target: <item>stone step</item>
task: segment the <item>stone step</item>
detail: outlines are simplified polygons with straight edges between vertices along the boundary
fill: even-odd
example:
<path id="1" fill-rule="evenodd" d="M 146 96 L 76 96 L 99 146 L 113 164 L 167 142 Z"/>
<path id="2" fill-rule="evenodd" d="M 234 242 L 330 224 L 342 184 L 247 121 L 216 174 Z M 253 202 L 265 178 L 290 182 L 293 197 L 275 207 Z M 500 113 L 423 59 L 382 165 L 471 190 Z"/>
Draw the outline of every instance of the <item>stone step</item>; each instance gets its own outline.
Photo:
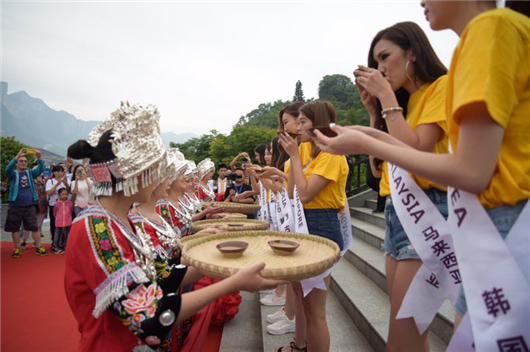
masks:
<path id="1" fill-rule="evenodd" d="M 372 224 L 384 229 L 386 225 L 385 217 L 383 213 L 372 214 L 372 210 L 365 207 L 350 207 L 351 216 L 356 219 L 358 219 Z"/>
<path id="2" fill-rule="evenodd" d="M 354 236 L 358 238 L 362 241 L 367 243 L 377 249 L 381 249 L 382 244 L 384 243 L 385 235 L 385 229 L 368 222 L 356 218 L 352 218 L 352 231 Z"/>
<path id="3" fill-rule="evenodd" d="M 332 291 L 344 309 L 367 340 L 376 352 L 385 352 L 388 333 L 390 305 L 388 295 L 344 257 L 335 267 L 331 275 L 332 277 L 330 286 Z M 431 352 L 441 352 L 446 350 L 447 344 L 432 332 L 429 336 Z"/>
<path id="4" fill-rule="evenodd" d="M 371 209 L 371 210 L 375 210 L 377 207 L 377 199 L 366 199 L 365 202 L 365 207 Z"/>
<path id="5" fill-rule="evenodd" d="M 240 292 L 243 299 L 239 308 L 239 312 L 233 320 L 225 322 L 220 346 L 220 351 L 240 352 L 255 351 L 263 352 L 263 344 L 261 330 L 261 319 L 259 297 L 259 293 Z"/>
<path id="6" fill-rule="evenodd" d="M 346 253 L 344 258 L 352 264 L 370 280 L 386 293 L 388 293 L 385 269 L 385 259 L 383 253 L 366 243 L 354 237 L 352 245 Z M 430 330 L 435 333 L 438 337 L 446 343 L 449 343 L 453 333 L 454 319 L 455 313 L 452 305 L 450 301 L 446 300 L 441 307 L 434 319 Z"/>
<path id="7" fill-rule="evenodd" d="M 329 291 L 327 302 L 327 320 L 331 338 L 331 352 L 349 352 L 353 351 L 360 352 L 375 352 L 363 335 L 355 325 L 353 321 L 343 308 L 336 297 L 333 292 Z M 271 352 L 282 346 L 286 346 L 294 339 L 294 333 L 282 335 L 271 335 L 267 333 L 266 328 L 268 324 L 266 320 L 266 316 L 275 312 L 281 307 L 273 307 L 261 306 L 261 316 L 263 348 L 263 352 Z M 262 293 L 262 298 L 266 295 Z"/>

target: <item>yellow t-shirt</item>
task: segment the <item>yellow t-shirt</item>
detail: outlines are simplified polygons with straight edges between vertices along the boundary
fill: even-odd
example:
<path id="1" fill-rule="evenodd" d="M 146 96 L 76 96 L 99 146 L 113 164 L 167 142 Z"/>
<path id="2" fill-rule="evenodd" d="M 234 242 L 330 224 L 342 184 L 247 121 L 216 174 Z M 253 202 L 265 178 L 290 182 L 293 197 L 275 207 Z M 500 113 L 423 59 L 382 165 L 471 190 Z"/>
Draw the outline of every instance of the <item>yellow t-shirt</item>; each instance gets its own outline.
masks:
<path id="1" fill-rule="evenodd" d="M 425 84 L 418 90 L 411 95 L 407 107 L 407 122 L 412 130 L 416 130 L 419 125 L 436 123 L 444 132 L 443 138 L 435 144 L 434 148 L 431 152 L 439 154 L 448 154 L 448 130 L 446 122 L 446 115 L 445 111 L 447 86 L 447 76 L 440 76 L 435 82 Z M 382 177 L 380 183 L 380 196 L 389 196 L 390 192 L 387 163 L 384 162 L 382 168 Z M 446 192 L 445 188 L 429 180 L 410 174 L 421 189 L 435 188 Z"/>
<path id="2" fill-rule="evenodd" d="M 453 149 L 457 150 L 459 122 L 463 119 L 462 108 L 473 103 L 484 102 L 493 120 L 504 128 L 505 132 L 495 171 L 489 185 L 479 196 L 480 202 L 487 208 L 508 204 L 512 205 L 522 200 L 530 198 L 530 18 L 509 9 L 498 9 L 485 12 L 472 20 L 464 30 L 453 56 L 448 82 L 447 110 L 450 139 Z"/>
<path id="3" fill-rule="evenodd" d="M 315 159 L 311 160 L 311 149 L 305 149 L 309 153 L 304 153 L 302 159 L 302 164 L 304 168 L 304 175 L 307 181 L 314 174 L 324 177 L 330 181 L 309 203 L 303 204 L 304 209 L 335 209 L 342 210 L 344 207 L 346 196 L 345 190 L 349 168 L 345 156 L 337 155 L 333 155 L 322 151 Z"/>
<path id="4" fill-rule="evenodd" d="M 308 160 L 310 159 L 311 149 L 311 143 L 309 142 L 304 142 L 299 145 L 299 152 L 302 162 L 305 160 L 309 161 Z M 289 159 L 285 162 L 284 167 L 284 171 L 287 175 L 289 174 L 290 166 L 290 159 Z M 288 182 L 289 181 L 285 180 L 285 187 L 288 188 Z"/>

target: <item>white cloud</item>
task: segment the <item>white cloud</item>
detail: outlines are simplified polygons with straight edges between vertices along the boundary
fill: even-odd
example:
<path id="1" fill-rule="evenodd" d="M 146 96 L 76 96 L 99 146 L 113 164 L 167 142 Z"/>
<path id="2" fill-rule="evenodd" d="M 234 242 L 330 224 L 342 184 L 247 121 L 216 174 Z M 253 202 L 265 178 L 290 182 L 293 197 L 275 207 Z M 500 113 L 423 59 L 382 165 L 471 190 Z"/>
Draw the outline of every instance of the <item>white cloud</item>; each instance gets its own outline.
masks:
<path id="1" fill-rule="evenodd" d="M 401 21 L 410 20 L 421 24 L 443 62 L 448 65 L 457 40 L 457 36 L 449 32 L 435 33 L 429 29 L 418 2 L 370 2 L 339 3 L 247 2 L 242 3 L 208 2 L 191 3 L 161 2 L 152 3 L 140 2 L 4 2 L 2 14 L 3 28 L 2 79 L 8 82 L 10 92 L 24 90 L 33 96 L 41 98 L 53 108 L 66 110 L 82 119 L 102 119 L 118 106 L 120 100 L 156 104 L 162 113 L 162 128 L 178 133 L 189 132 L 200 134 L 215 129 L 227 133 L 239 118 L 262 103 L 292 97 L 296 81 L 301 79 L 306 97 L 316 97 L 319 80 L 325 75 L 338 73 L 350 75 L 357 63 L 365 63 L 370 41 L 379 30 Z"/>

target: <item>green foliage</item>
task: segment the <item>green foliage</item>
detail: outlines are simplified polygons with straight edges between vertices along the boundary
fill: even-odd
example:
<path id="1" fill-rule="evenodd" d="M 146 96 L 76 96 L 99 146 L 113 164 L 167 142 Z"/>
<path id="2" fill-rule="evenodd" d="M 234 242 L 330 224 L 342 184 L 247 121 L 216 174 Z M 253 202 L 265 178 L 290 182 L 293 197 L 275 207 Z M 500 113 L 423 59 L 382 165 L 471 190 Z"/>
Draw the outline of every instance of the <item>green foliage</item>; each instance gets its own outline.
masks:
<path id="1" fill-rule="evenodd" d="M 183 153 L 186 159 L 195 161 L 197 163 L 206 158 L 210 157 L 210 146 L 213 140 L 223 135 L 215 130 L 211 130 L 209 134 L 205 134 L 198 138 L 193 138 L 189 140 L 184 143 L 176 143 L 170 142 L 170 147 L 177 148 Z"/>
<path id="2" fill-rule="evenodd" d="M 319 84 L 319 99 L 331 102 L 334 106 L 336 110 L 338 123 L 341 125 L 369 125 L 369 115 L 362 104 L 359 93 L 350 78 L 343 75 L 338 74 L 334 75 L 325 75 Z"/>
<path id="3" fill-rule="evenodd" d="M 236 126 L 257 126 L 266 127 L 270 129 L 278 129 L 278 115 L 280 110 L 291 102 L 279 100 L 272 103 L 265 103 L 261 104 L 255 109 L 246 115 L 241 117 L 240 118 Z"/>
<path id="4" fill-rule="evenodd" d="M 299 101 L 304 102 L 305 100 L 304 94 L 302 88 L 302 84 L 300 80 L 296 82 L 295 92 L 293 98 L 293 102 L 295 101 Z"/>
<path id="5" fill-rule="evenodd" d="M 178 144 L 171 143 L 171 147 L 178 147 L 187 159 L 193 160 L 197 163 L 208 157 L 217 164 L 222 163 L 229 164 L 235 156 L 242 152 L 246 152 L 254 158 L 253 149 L 260 144 L 269 144 L 271 140 L 276 134 L 278 127 L 278 115 L 280 110 L 292 101 L 278 100 L 274 102 L 263 103 L 244 116 L 241 116 L 229 135 L 222 134 L 214 130 L 198 138 L 194 138 L 184 143 Z M 359 93 L 350 78 L 339 74 L 327 75 L 320 81 L 318 99 L 331 102 L 336 110 L 339 125 L 369 125 L 369 116 L 362 104 Z M 305 99 L 301 81 L 297 81 L 293 99 L 308 102 L 315 99 Z M 365 168 L 361 174 L 361 184 L 365 184 Z M 355 175 L 352 182 L 357 182 L 357 176 Z"/>
<path id="6" fill-rule="evenodd" d="M 217 165 L 221 163 L 229 164 L 235 156 L 242 152 L 246 152 L 252 157 L 254 156 L 253 149 L 260 144 L 270 144 L 271 140 L 276 134 L 276 130 L 265 127 L 257 126 L 241 126 L 236 125 L 228 136 L 213 130 L 208 134 L 203 135 L 199 138 L 194 138 L 180 144 L 170 143 L 171 147 L 176 147 L 182 152 L 187 159 L 195 161 L 197 163 L 206 158 L 210 158 Z"/>
<path id="7" fill-rule="evenodd" d="M 29 148 L 29 146 L 18 141 L 17 141 L 12 137 L 0 137 L 0 145 L 1 157 L 0 161 L 1 173 L 1 182 L 7 181 L 5 170 L 8 164 L 19 152 L 23 148 Z M 36 157 L 33 155 L 27 155 L 28 163 L 28 167 L 34 162 Z M 2 201 L 7 201 L 8 192 L 6 192 Z M 6 183 L 9 184 L 9 182 Z"/>

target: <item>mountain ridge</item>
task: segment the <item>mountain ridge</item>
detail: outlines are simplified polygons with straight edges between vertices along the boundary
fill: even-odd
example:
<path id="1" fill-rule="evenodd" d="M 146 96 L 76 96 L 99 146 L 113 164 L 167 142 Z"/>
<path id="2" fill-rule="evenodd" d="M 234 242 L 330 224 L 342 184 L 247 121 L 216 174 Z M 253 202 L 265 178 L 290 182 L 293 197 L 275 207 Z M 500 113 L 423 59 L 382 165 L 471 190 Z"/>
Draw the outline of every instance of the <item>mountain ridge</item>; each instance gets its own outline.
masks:
<path id="1" fill-rule="evenodd" d="M 37 145 L 57 155 L 66 155 L 66 151 L 69 145 L 80 139 L 86 139 L 89 133 L 100 121 L 94 120 L 81 120 L 65 110 L 55 110 L 48 106 L 42 99 L 32 96 L 23 90 L 8 94 L 8 82 L 0 82 L 0 93 L 2 122 L 1 131 L 2 136 L 14 136 L 19 141 L 29 145 Z M 177 134 L 171 131 L 161 133 L 164 144 L 169 148 L 169 142 L 183 143 L 190 139 L 198 136 L 192 133 Z"/>

